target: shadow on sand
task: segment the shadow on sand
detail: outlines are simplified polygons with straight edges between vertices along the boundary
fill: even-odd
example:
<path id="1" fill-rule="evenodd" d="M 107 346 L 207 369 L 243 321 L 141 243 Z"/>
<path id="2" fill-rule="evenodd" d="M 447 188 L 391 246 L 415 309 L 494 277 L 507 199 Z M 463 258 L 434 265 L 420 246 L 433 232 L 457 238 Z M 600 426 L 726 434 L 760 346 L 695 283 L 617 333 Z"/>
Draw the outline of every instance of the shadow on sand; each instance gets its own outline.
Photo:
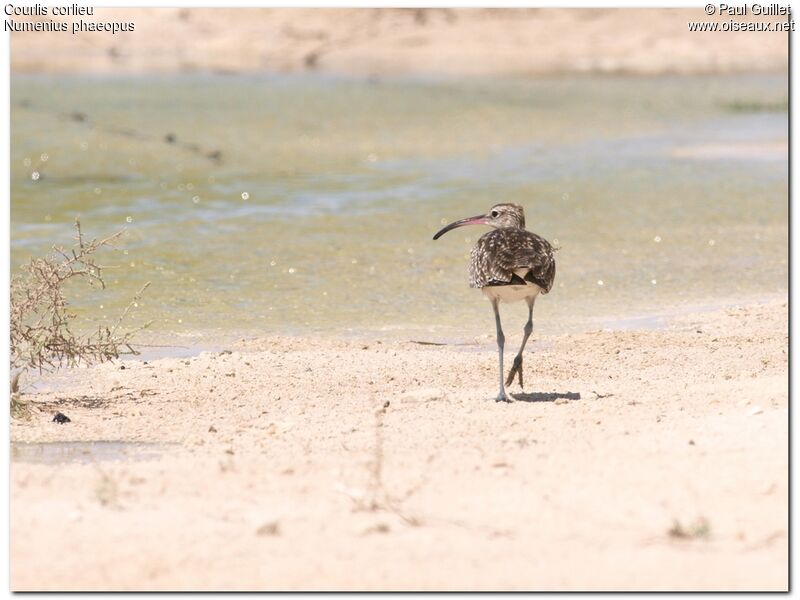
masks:
<path id="1" fill-rule="evenodd" d="M 557 392 L 540 392 L 526 393 L 513 394 L 509 394 L 515 401 L 528 402 L 553 402 L 558 399 L 575 400 L 580 400 L 581 396 L 580 393 L 570 392 L 565 392 L 561 393 Z"/>

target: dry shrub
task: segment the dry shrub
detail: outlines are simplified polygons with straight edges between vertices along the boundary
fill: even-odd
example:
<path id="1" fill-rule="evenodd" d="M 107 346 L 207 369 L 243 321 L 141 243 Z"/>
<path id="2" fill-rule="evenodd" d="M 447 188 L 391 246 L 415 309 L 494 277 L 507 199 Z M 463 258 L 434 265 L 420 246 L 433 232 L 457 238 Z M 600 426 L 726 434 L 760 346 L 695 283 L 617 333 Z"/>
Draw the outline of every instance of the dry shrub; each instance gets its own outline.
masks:
<path id="1" fill-rule="evenodd" d="M 12 414 L 25 411 L 19 395 L 19 377 L 26 370 L 34 370 L 40 373 L 64 367 L 93 364 L 117 358 L 121 355 L 138 353 L 132 344 L 132 337 L 149 323 L 133 329 L 124 330 L 120 327 L 150 283 L 145 285 L 136 295 L 112 326 L 100 325 L 97 330 L 82 335 L 74 330 L 75 316 L 69 310 L 69 304 L 65 295 L 65 287 L 68 281 L 82 280 L 90 285 L 104 288 L 103 267 L 97 263 L 95 255 L 102 248 L 112 245 L 123 234 L 123 230 L 103 239 L 87 241 L 83 235 L 79 220 L 75 220 L 75 244 L 70 248 L 55 246 L 48 256 L 31 259 L 11 281 L 10 339 L 11 393 Z"/>

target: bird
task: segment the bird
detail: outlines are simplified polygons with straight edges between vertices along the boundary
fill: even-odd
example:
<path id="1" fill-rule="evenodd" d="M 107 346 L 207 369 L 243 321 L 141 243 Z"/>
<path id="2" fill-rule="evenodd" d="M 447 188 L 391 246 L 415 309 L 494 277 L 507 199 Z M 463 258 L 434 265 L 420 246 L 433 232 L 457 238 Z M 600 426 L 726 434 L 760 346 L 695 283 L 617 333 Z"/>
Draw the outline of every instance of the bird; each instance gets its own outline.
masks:
<path id="1" fill-rule="evenodd" d="M 480 289 L 491 303 L 494 312 L 499 356 L 500 389 L 496 401 L 511 402 L 505 390 L 518 377 L 520 388 L 523 388 L 523 351 L 533 329 L 533 310 L 536 298 L 540 293 L 547 294 L 552 288 L 556 272 L 555 249 L 545 238 L 525 229 L 525 218 L 523 206 L 502 202 L 493 206 L 488 213 L 455 221 L 438 231 L 432 238 L 436 240 L 451 230 L 468 225 L 486 225 L 493 229 L 480 237 L 471 252 L 469 268 L 470 287 Z M 499 306 L 500 302 L 509 303 L 523 300 L 528 304 L 528 320 L 523 330 L 524 334 L 521 345 L 506 380 L 504 380 L 503 356 L 505 339 L 501 324 Z"/>

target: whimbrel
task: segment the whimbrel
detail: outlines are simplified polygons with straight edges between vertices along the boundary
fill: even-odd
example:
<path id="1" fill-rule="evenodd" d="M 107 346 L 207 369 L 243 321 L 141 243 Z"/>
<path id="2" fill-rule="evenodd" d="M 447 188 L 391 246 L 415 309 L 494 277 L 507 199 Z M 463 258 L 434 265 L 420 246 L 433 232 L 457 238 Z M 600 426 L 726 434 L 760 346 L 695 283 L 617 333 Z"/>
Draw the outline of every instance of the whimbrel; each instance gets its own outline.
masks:
<path id="1" fill-rule="evenodd" d="M 538 293 L 549 293 L 555 277 L 554 249 L 547 240 L 525 229 L 525 221 L 523 207 L 513 204 L 497 204 L 486 214 L 460 220 L 446 226 L 434 235 L 434 241 L 450 230 L 467 225 L 487 225 L 495 229 L 480 237 L 472 250 L 469 268 L 470 287 L 481 289 L 491 302 L 494 311 L 499 355 L 500 389 L 496 401 L 510 402 L 504 387 L 511 384 L 517 374 L 521 389 L 523 385 L 522 354 L 533 328 L 532 310 Z M 502 330 L 499 309 L 499 302 L 514 302 L 526 300 L 529 311 L 521 346 L 504 385 L 503 368 L 503 356 L 505 337 Z"/>

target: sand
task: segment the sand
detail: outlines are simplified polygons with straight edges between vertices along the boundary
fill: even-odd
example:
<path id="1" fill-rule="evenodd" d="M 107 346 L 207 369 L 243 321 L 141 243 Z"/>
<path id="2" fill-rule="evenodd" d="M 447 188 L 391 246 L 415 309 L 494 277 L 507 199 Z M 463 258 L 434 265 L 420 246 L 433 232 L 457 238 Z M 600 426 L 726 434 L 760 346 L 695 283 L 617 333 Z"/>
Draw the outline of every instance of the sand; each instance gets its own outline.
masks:
<path id="1" fill-rule="evenodd" d="M 464 345 L 432 346 L 391 339 L 272 338 L 243 340 L 228 352 L 102 365 L 57 376 L 48 388 L 31 393 L 32 419 L 11 423 L 12 441 L 123 440 L 163 444 L 140 459 L 52 465 L 13 460 L 11 470 L 11 586 L 19 590 L 788 590 L 788 346 L 786 298 L 675 318 L 663 330 L 601 331 L 534 338 L 526 357 L 526 388 L 512 404 L 495 403 L 496 355 L 492 339 Z M 71 417 L 71 423 L 59 425 L 50 420 L 57 409 Z M 508 320 L 509 348 L 521 337 Z"/>
<path id="2" fill-rule="evenodd" d="M 685 74 L 751 72 L 785 72 L 788 67 L 788 34 L 768 32 L 691 32 L 688 21 L 751 22 L 786 20 L 779 17 L 707 17 L 700 6 L 680 9 L 288 9 L 269 8 L 229 9 L 150 8 L 130 9 L 96 9 L 93 16 L 82 17 L 82 21 L 134 23 L 134 31 L 117 33 L 19 32 L 11 34 L 11 64 L 13 73 L 65 73 L 118 74 L 211 72 L 216 73 L 318 73 L 378 77 L 386 76 L 521 77 L 566 74 Z M 77 19 L 66 19 L 70 28 Z"/>

